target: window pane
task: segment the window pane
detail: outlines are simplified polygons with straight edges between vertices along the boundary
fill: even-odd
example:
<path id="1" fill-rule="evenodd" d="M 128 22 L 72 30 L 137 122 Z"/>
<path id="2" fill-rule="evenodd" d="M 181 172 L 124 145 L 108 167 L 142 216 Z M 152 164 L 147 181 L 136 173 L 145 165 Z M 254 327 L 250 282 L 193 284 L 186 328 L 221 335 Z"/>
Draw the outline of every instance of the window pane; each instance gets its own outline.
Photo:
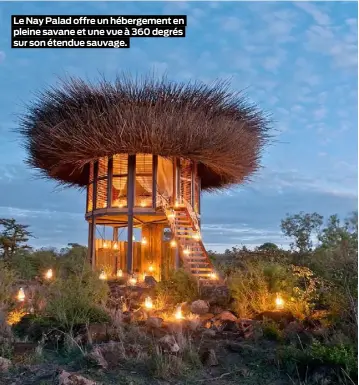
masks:
<path id="1" fill-rule="evenodd" d="M 104 158 L 100 158 L 98 162 L 98 178 L 104 177 L 107 176 L 108 158 L 109 157 L 102 157 Z"/>
<path id="2" fill-rule="evenodd" d="M 128 171 L 128 155 L 126 154 L 119 154 L 113 156 L 113 175 L 127 175 Z"/>
<path id="3" fill-rule="evenodd" d="M 87 190 L 88 195 L 87 206 L 87 210 L 88 212 L 92 211 L 93 207 L 93 185 L 92 183 L 88 185 L 88 192 Z"/>
<path id="4" fill-rule="evenodd" d="M 116 208 L 126 207 L 127 205 L 127 176 L 122 176 L 124 177 L 113 177 L 112 180 L 112 204 L 111 202 L 112 207 L 118 207 Z"/>
<path id="5" fill-rule="evenodd" d="M 152 207 L 152 186 L 153 184 L 152 180 L 153 156 L 150 154 L 140 154 L 136 156 L 136 172 L 135 195 L 135 207 Z"/>
<path id="6" fill-rule="evenodd" d="M 101 180 L 97 181 L 97 191 L 96 208 L 98 209 L 107 207 L 107 179 L 103 179 L 105 180 Z"/>

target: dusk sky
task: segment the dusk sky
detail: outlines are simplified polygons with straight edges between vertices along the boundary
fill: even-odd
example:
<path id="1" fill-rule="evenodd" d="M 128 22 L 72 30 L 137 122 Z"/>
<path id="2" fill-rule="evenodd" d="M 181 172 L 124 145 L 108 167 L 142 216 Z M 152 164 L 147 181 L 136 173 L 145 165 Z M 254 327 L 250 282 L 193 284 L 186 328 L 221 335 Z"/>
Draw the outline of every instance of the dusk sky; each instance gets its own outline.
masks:
<path id="1" fill-rule="evenodd" d="M 261 170 L 247 184 L 220 194 L 204 195 L 202 210 L 203 238 L 207 248 L 220 251 L 238 245 L 256 246 L 268 241 L 286 246 L 290 243 L 280 233 L 280 221 L 288 213 L 317 212 L 326 217 L 337 212 L 342 218 L 357 208 L 358 187 L 357 176 L 358 156 L 357 87 L 357 3 L 353 2 L 155 2 L 110 3 L 104 2 L 25 2 L 2 2 L 0 9 L 0 217 L 12 218 L 29 225 L 36 238 L 32 243 L 36 247 L 47 246 L 61 247 L 70 242 L 87 243 L 87 226 L 84 217 L 86 195 L 75 190 L 55 189 L 56 183 L 37 179 L 35 174 L 24 165 L 25 154 L 17 137 L 10 131 L 18 125 L 17 114 L 24 112 L 24 104 L 33 100 L 33 93 L 55 83 L 58 76 L 71 75 L 95 80 L 100 72 L 111 80 L 119 70 L 141 74 L 153 71 L 160 75 L 164 72 L 173 80 L 185 81 L 198 79 L 207 82 L 220 78 L 230 79 L 233 90 L 246 89 L 247 96 L 262 109 L 272 115 L 275 141 L 264 153 Z M 131 38 L 131 49 L 11 49 L 10 26 L 12 14 L 24 15 L 157 14 L 188 14 L 187 36 L 183 38 Z"/>

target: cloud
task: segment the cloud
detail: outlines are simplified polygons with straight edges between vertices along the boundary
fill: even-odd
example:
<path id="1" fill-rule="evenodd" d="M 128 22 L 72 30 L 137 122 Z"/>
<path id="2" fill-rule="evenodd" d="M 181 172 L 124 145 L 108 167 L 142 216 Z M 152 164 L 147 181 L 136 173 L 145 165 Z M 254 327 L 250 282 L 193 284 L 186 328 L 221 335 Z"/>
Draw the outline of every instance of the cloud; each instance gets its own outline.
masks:
<path id="1" fill-rule="evenodd" d="M 315 5 L 311 3 L 307 2 L 294 2 L 294 5 L 299 8 L 303 10 L 307 13 L 320 25 L 329 25 L 331 24 L 331 20 L 328 14 L 327 14 L 318 8 L 324 4 L 317 3 L 319 5 Z"/>

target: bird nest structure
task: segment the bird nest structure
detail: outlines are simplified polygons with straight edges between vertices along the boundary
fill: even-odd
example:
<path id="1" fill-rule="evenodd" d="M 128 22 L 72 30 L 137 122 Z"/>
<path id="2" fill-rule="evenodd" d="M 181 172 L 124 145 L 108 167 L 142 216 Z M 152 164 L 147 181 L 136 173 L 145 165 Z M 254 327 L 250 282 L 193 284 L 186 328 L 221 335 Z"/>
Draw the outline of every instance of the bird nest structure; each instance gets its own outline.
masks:
<path id="1" fill-rule="evenodd" d="M 210 86 L 200 83 L 175 83 L 163 78 L 157 80 L 152 77 L 134 78 L 127 76 L 120 76 L 113 82 L 102 80 L 93 85 L 82 80 L 72 79 L 62 81 L 58 88 L 50 88 L 40 93 L 28 107 L 27 112 L 21 119 L 20 132 L 24 138 L 28 156 L 27 163 L 32 167 L 39 170 L 42 176 L 56 180 L 64 185 L 83 187 L 89 183 L 89 163 L 101 157 L 124 153 L 129 154 L 146 153 L 168 157 L 179 157 L 189 159 L 197 162 L 203 190 L 215 190 L 241 183 L 259 167 L 261 152 L 268 140 L 269 121 L 259 109 L 247 103 L 242 94 L 229 91 L 230 84 L 226 82 L 216 82 Z"/>

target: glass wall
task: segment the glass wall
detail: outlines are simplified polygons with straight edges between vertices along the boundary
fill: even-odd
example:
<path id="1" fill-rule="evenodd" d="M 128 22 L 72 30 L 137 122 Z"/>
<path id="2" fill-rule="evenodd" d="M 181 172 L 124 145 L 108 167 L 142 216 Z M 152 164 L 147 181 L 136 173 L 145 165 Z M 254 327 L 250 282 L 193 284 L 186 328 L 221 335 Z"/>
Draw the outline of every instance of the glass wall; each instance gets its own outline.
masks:
<path id="1" fill-rule="evenodd" d="M 145 208 L 152 207 L 153 181 L 153 155 L 149 154 L 137 154 L 136 157 L 135 182 L 135 207 L 141 207 Z"/>
<path id="2" fill-rule="evenodd" d="M 113 156 L 113 169 L 111 201 L 111 206 L 117 208 L 122 208 L 127 207 L 127 192 L 128 188 L 127 184 L 128 168 L 128 154 L 119 154 Z"/>

